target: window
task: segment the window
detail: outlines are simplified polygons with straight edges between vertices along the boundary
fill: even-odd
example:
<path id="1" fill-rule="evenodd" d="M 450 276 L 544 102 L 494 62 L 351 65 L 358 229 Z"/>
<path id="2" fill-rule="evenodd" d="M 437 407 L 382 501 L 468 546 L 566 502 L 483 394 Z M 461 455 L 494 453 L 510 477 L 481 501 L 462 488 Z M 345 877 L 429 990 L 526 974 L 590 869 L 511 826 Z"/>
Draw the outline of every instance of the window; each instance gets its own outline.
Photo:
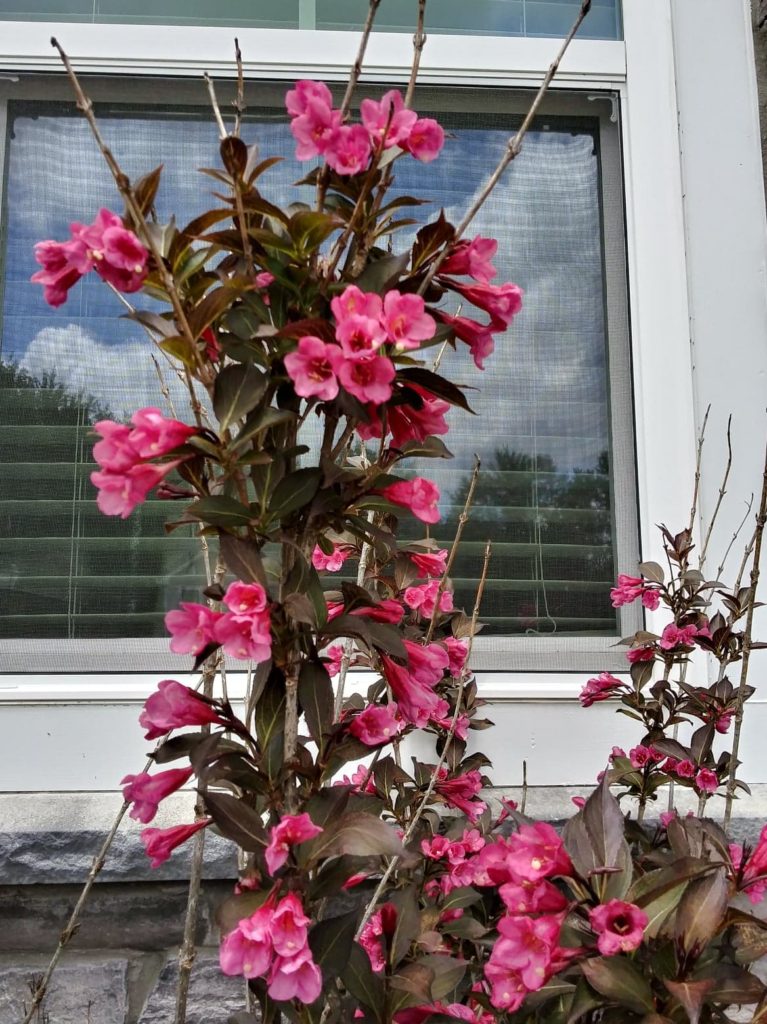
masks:
<path id="1" fill-rule="evenodd" d="M 211 25 L 290 29 L 355 30 L 360 27 L 367 5 L 366 0 L 259 0 L 258 5 L 249 0 L 222 0 L 212 12 L 210 4 L 199 0 L 100 0 L 0 0 L 0 19 L 113 23 Z M 430 5 L 428 12 L 429 31 L 433 33 L 528 36 L 564 36 L 580 8 L 580 0 L 480 0 L 469 6 L 462 0 L 439 0 Z M 584 28 L 584 38 L 617 39 L 623 37 L 619 0 L 594 0 L 592 12 Z M 412 33 L 414 0 L 386 0 L 376 17 L 376 30 Z"/>
<path id="2" fill-rule="evenodd" d="M 481 419 L 454 414 L 449 443 L 457 458 L 425 467 L 443 490 L 443 540 L 450 538 L 462 505 L 474 450 L 482 456 L 484 468 L 456 575 L 456 602 L 470 608 L 486 538 L 495 543 L 482 617 L 488 624 L 476 651 L 480 668 L 586 668 L 609 665 L 608 646 L 639 623 L 611 608 L 608 591 L 616 570 L 630 568 L 637 559 L 621 176 L 616 126 L 609 97 L 551 96 L 523 152 L 475 225 L 476 232 L 500 238 L 499 280 L 515 280 L 527 291 L 525 310 L 491 356 L 484 376 L 468 371 L 464 379 L 482 389 L 469 396 Z M 92 489 L 89 428 L 101 416 L 124 417 L 143 404 L 162 404 L 151 344 L 94 274 L 84 278 L 59 310 L 48 309 L 29 277 L 35 268 L 31 247 L 43 237 L 64 237 L 69 220 L 89 220 L 100 205 L 117 206 L 114 188 L 84 121 L 69 103 L 51 103 L 49 82 L 30 79 L 11 90 L 7 117 L 0 395 L 0 647 L 6 671 L 162 671 L 179 663 L 167 650 L 162 613 L 182 600 L 198 600 L 203 567 L 199 541 L 179 531 L 165 537 L 163 527 L 174 506 L 155 500 L 143 504 L 126 523 L 99 515 Z M 121 87 L 93 80 L 89 84 L 106 138 L 132 177 L 165 164 L 158 214 L 190 218 L 200 211 L 206 182 L 194 169 L 217 163 L 217 135 L 197 83 L 174 83 L 172 105 L 157 106 L 153 83 Z M 426 170 L 414 161 L 401 161 L 397 187 L 411 194 L 426 191 L 455 220 L 498 157 L 530 97 L 505 90 L 429 89 L 418 94 L 418 110 L 432 111 L 455 136 L 439 161 Z M 245 139 L 259 139 L 263 152 L 285 155 L 263 187 L 282 202 L 300 174 L 282 109 L 283 87 L 261 85 L 251 96 Z M 443 363 L 457 380 L 471 364 L 461 344 Z M 160 370 L 180 411 L 185 395 L 166 364 Z"/>

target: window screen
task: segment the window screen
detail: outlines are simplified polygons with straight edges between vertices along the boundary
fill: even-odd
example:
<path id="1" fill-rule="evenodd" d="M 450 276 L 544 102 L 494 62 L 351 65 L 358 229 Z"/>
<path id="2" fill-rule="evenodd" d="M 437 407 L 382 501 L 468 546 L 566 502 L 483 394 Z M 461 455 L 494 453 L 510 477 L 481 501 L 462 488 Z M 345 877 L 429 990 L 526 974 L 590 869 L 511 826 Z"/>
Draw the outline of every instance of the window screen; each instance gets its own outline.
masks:
<path id="1" fill-rule="evenodd" d="M 478 415 L 450 412 L 452 461 L 432 460 L 421 469 L 441 486 L 443 525 L 435 528 L 437 540 L 449 541 L 465 498 L 474 451 L 481 455 L 484 467 L 455 575 L 457 604 L 471 608 L 486 539 L 493 539 L 494 551 L 482 614 L 491 647 L 500 652 L 505 637 L 523 637 L 545 654 L 554 638 L 615 638 L 620 626 L 608 592 L 616 571 L 635 561 L 630 436 L 615 437 L 611 422 L 631 422 L 624 338 L 608 343 L 609 273 L 621 275 L 622 253 L 606 251 L 605 204 L 599 119 L 566 114 L 543 116 L 505 180 L 482 211 L 473 230 L 499 238 L 498 281 L 515 280 L 526 292 L 525 307 L 481 374 L 474 370 L 465 345 L 446 353 L 441 369 L 454 379 L 479 388 L 468 395 Z M 36 240 L 65 237 L 69 220 L 89 221 L 101 205 L 118 208 L 114 188 L 83 120 L 68 106 L 35 101 L 9 103 L 4 206 L 2 325 L 0 347 L 0 645 L 6 669 L 63 668 L 62 655 L 81 669 L 157 669 L 167 662 L 162 614 L 180 600 L 197 599 L 204 568 L 198 541 L 179 530 L 167 537 L 162 526 L 176 506 L 150 499 L 125 522 L 98 514 L 91 485 L 90 428 L 101 417 L 125 418 L 140 405 L 163 405 L 151 343 L 95 274 L 84 277 L 60 309 L 46 307 L 39 288 L 29 283 Z M 100 103 L 97 108 L 105 138 L 134 178 L 162 162 L 165 168 L 159 203 L 160 218 L 175 213 L 181 222 L 205 208 L 211 181 L 194 170 L 217 163 L 217 134 L 206 110 Z M 419 110 L 433 109 L 452 136 L 440 159 L 427 168 L 410 159 L 399 163 L 398 188 L 409 194 L 425 194 L 455 222 L 500 156 L 522 101 L 504 93 L 432 90 L 419 98 Z M 252 108 L 244 132 L 247 141 L 258 139 L 263 153 L 284 155 L 262 185 L 271 199 L 286 202 L 304 168 L 293 161 L 293 146 L 275 88 L 275 107 Z M 185 415 L 184 390 L 162 364 L 176 414 Z M 610 361 L 617 346 L 620 376 Z M 625 325 L 625 301 L 616 318 Z"/>
<path id="2" fill-rule="evenodd" d="M 0 0 L 0 19 L 66 21 L 108 23 L 175 24 L 342 30 L 358 30 L 364 21 L 368 6 L 367 0 L 224 0 L 213 6 L 206 0 Z M 518 36 L 564 36 L 573 24 L 582 0 L 477 0 L 471 5 L 462 0 L 432 0 L 427 6 L 427 28 L 430 33 Z M 584 38 L 621 39 L 622 31 L 619 0 L 593 0 L 592 10 L 579 33 Z M 375 28 L 380 31 L 412 33 L 417 11 L 417 0 L 384 0 L 377 15 Z"/>

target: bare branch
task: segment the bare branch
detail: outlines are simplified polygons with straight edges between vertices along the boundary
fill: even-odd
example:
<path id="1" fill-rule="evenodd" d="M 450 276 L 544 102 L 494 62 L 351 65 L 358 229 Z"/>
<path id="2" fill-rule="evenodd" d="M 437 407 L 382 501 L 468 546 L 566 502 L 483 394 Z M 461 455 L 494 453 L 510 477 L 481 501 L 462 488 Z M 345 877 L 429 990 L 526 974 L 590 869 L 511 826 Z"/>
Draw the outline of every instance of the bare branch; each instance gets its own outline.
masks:
<path id="1" fill-rule="evenodd" d="M 233 133 L 236 137 L 240 137 L 242 121 L 246 108 L 244 96 L 244 78 L 242 56 L 238 40 L 235 36 L 235 54 L 237 70 L 237 87 L 235 100 L 233 102 L 235 113 L 235 121 Z"/>
<path id="2" fill-rule="evenodd" d="M 702 452 L 704 444 L 707 423 L 711 408 L 710 403 L 706 410 L 700 432 L 697 439 L 696 458 L 696 465 L 694 479 L 693 497 L 688 525 L 688 532 L 692 533 L 694 528 L 699 495 L 701 472 Z"/>
<path id="3" fill-rule="evenodd" d="M 735 797 L 737 765 L 746 696 L 747 681 L 752 645 L 752 630 L 757 591 L 760 574 L 760 562 L 764 529 L 767 522 L 767 450 L 765 456 L 760 504 L 756 519 L 753 560 L 750 576 L 750 591 L 743 640 L 741 670 L 740 680 L 737 695 L 735 722 L 725 805 L 724 824 L 725 829 L 729 826 L 733 801 Z"/>
<path id="4" fill-rule="evenodd" d="M 418 0 L 418 12 L 416 29 L 413 39 L 413 63 L 404 101 L 405 108 L 411 108 L 419 71 L 422 54 L 427 38 L 424 29 L 426 0 Z"/>
<path id="5" fill-rule="evenodd" d="M 216 96 L 214 84 L 209 74 L 206 71 L 203 75 L 208 91 L 211 105 L 219 132 L 219 136 L 222 141 L 228 136 L 228 132 L 226 128 Z"/>
<path id="6" fill-rule="evenodd" d="M 742 559 L 733 587 L 735 593 L 740 589 L 742 578 L 744 574 L 750 557 L 754 549 L 756 538 L 756 528 L 749 541 L 745 547 Z"/>
<path id="7" fill-rule="evenodd" d="M 746 511 L 739 525 L 733 534 L 724 554 L 715 576 L 715 580 L 721 580 L 729 554 L 742 529 L 750 515 L 753 506 L 754 496 L 753 491 L 748 502 Z"/>
<path id="8" fill-rule="evenodd" d="M 339 721 L 343 704 L 346 677 L 348 673 L 354 641 L 350 636 L 345 642 L 340 668 L 334 707 L 334 721 Z M 372 545 L 368 540 L 362 544 L 356 582 L 359 587 L 363 586 L 372 551 Z M 368 523 L 372 524 L 374 517 L 374 513 L 371 509 L 367 514 Z"/>
<path id="9" fill-rule="evenodd" d="M 718 497 L 704 540 L 700 554 L 699 565 L 700 570 L 702 573 L 711 537 L 726 491 L 727 484 L 732 465 L 732 445 L 731 434 L 732 414 L 728 418 L 726 437 L 727 441 L 728 455 L 722 482 L 719 489 Z"/>

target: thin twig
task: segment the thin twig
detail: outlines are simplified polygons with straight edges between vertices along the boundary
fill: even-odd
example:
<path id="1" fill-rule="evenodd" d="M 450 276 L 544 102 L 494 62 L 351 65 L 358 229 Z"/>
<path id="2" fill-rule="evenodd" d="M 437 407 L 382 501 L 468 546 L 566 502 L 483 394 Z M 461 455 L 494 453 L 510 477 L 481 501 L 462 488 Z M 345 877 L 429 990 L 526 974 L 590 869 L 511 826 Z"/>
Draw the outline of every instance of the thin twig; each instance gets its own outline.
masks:
<path id="1" fill-rule="evenodd" d="M 211 105 L 218 129 L 220 138 L 222 141 L 227 138 L 228 134 L 216 96 L 214 84 L 209 74 L 206 71 L 203 75 L 207 88 Z"/>
<path id="2" fill-rule="evenodd" d="M 242 56 L 237 36 L 235 38 L 235 55 L 237 70 L 237 87 L 235 100 L 233 102 L 235 113 L 235 122 L 233 131 L 233 135 L 239 138 L 241 131 L 242 119 L 246 109 L 244 95 L 244 78 Z"/>
<path id="3" fill-rule="evenodd" d="M 525 814 L 528 792 L 527 765 L 527 761 L 523 759 L 522 766 L 522 777 L 523 777 L 521 798 L 520 807 L 520 813 L 524 815 Z"/>
<path id="4" fill-rule="evenodd" d="M 735 581 L 733 589 L 736 594 L 739 589 L 745 572 L 748 561 L 754 549 L 756 538 L 756 528 L 749 541 L 745 547 L 743 555 Z"/>
<path id="5" fill-rule="evenodd" d="M 404 106 L 409 109 L 412 105 L 422 54 L 427 38 L 424 29 L 426 0 L 418 0 L 418 12 L 416 29 L 413 39 L 413 49 L 414 53 L 410 76 L 404 100 Z"/>
<path id="6" fill-rule="evenodd" d="M 345 642 L 339 673 L 334 709 L 334 722 L 339 721 L 343 704 L 346 677 L 348 673 L 354 641 L 350 636 Z M 368 541 L 364 541 L 361 550 L 356 582 L 358 587 L 363 586 L 372 551 L 372 544 Z M 374 517 L 374 513 L 371 509 L 367 514 L 367 522 L 372 524 Z"/>
<path id="7" fill-rule="evenodd" d="M 735 793 L 738 757 L 746 697 L 747 681 L 752 643 L 752 631 L 757 591 L 760 574 L 760 561 L 764 529 L 767 522 L 767 450 L 765 456 L 760 504 L 756 519 L 753 561 L 750 576 L 750 590 L 742 648 L 741 675 L 736 700 L 735 722 L 726 795 L 724 821 L 725 830 L 729 825 Z"/>
<path id="8" fill-rule="evenodd" d="M 170 392 L 162 372 L 159 362 L 154 353 L 150 353 L 159 381 L 161 393 L 167 404 L 171 415 L 174 419 L 178 419 L 176 413 Z"/>
<path id="9" fill-rule="evenodd" d="M 451 245 L 458 241 L 463 235 L 500 180 L 508 166 L 518 155 L 522 148 L 523 141 L 530 128 L 553 79 L 570 44 L 591 7 L 591 0 L 582 0 L 581 8 L 576 20 L 564 41 L 555 59 L 551 64 L 520 128 L 508 141 L 505 153 L 483 188 L 464 216 L 451 239 Z M 448 253 L 450 247 L 445 247 L 433 263 L 418 291 L 421 296 L 425 293 Z"/>
<path id="10" fill-rule="evenodd" d="M 718 568 L 715 576 L 715 580 L 721 580 L 724 572 L 725 566 L 731 550 L 739 535 L 743 527 L 750 516 L 753 505 L 754 496 L 753 491 L 748 502 L 746 511 L 737 529 L 735 530 L 725 551 L 721 562 Z"/>
<path id="11" fill-rule="evenodd" d="M 463 509 L 459 517 L 455 534 L 444 572 L 440 580 L 435 600 L 434 608 L 424 642 L 429 643 L 433 634 L 439 612 L 439 604 L 455 560 L 465 527 L 470 517 L 470 512 L 481 466 L 481 460 L 478 454 L 474 454 L 474 464 Z"/>
<path id="12" fill-rule="evenodd" d="M 404 834 L 402 842 L 404 847 L 410 841 L 432 795 L 436 784 L 439 771 L 444 764 L 456 730 L 461 709 L 465 686 L 469 677 L 468 664 L 473 646 L 480 606 L 487 578 L 492 547 L 489 540 L 486 545 L 482 572 L 478 583 L 474 607 L 472 615 L 467 656 L 461 674 L 454 712 L 445 740 L 441 754 L 435 767 L 428 785 Z M 389 862 L 363 914 L 355 935 L 358 940 L 400 859 L 400 855 L 395 855 Z"/>
<path id="13" fill-rule="evenodd" d="M 711 408 L 710 403 L 706 410 L 698 437 L 696 451 L 696 463 L 694 479 L 693 495 L 688 526 L 688 532 L 692 533 L 694 529 L 696 515 L 698 503 L 701 475 L 702 453 L 705 440 L 705 435 L 707 423 Z"/>
<path id="14" fill-rule="evenodd" d="M 732 414 L 728 418 L 726 437 L 727 441 L 728 455 L 724 473 L 717 500 L 704 540 L 700 553 L 699 564 L 699 568 L 702 573 L 711 537 L 721 506 L 723 500 L 726 493 L 726 488 L 732 465 L 732 447 L 731 434 Z"/>

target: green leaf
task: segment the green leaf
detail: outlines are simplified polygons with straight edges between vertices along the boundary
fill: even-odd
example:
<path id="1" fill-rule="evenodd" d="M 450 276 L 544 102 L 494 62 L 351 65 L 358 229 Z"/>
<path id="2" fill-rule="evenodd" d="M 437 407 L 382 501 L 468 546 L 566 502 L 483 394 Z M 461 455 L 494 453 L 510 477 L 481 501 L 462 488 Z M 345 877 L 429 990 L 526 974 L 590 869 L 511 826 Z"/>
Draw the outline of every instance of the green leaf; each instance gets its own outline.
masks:
<path id="1" fill-rule="evenodd" d="M 219 422 L 220 431 L 223 432 L 253 409 L 262 400 L 269 379 L 252 364 L 236 364 L 225 367 L 218 375 L 214 386 L 213 401 L 214 410 Z"/>
<path id="2" fill-rule="evenodd" d="M 401 458 L 423 457 L 452 459 L 454 457 L 443 442 L 438 438 L 434 436 L 429 436 L 422 441 L 408 441 L 400 448 Z"/>
<path id="3" fill-rule="evenodd" d="M 189 368 L 194 368 L 197 364 L 197 360 L 194 347 L 186 338 L 179 336 L 175 336 L 166 338 L 159 342 L 159 347 L 168 354 L 177 359 L 182 363 Z"/>
<path id="4" fill-rule="evenodd" d="M 230 447 L 234 451 L 238 450 L 258 435 L 269 428 L 287 423 L 295 419 L 295 414 L 287 410 L 276 409 L 271 406 L 265 409 L 259 410 L 252 416 L 248 417 L 237 435 L 233 440 Z"/>
<path id="5" fill-rule="evenodd" d="M 298 685 L 298 696 L 310 735 L 321 750 L 324 744 L 324 738 L 332 726 L 334 701 L 332 682 L 328 672 L 322 664 L 314 661 L 305 661 L 301 667 Z"/>
<path id="6" fill-rule="evenodd" d="M 288 230 L 297 247 L 302 250 L 315 249 L 335 231 L 343 227 L 343 222 L 336 216 L 311 210 L 301 210 L 292 216 L 288 224 Z"/>
<path id="7" fill-rule="evenodd" d="M 397 856 L 403 853 L 402 844 L 396 832 L 392 826 L 371 814 L 360 812 L 352 812 L 343 815 L 334 822 L 328 822 L 323 833 L 312 842 L 311 853 L 312 859 L 319 859 L 346 854 L 356 856 Z"/>
<path id="8" fill-rule="evenodd" d="M 676 914 L 675 933 L 686 951 L 690 952 L 701 949 L 716 935 L 723 925 L 729 901 L 729 883 L 723 866 L 706 877 L 695 880 L 690 883 L 681 900 Z"/>
<path id="9" fill-rule="evenodd" d="M 567 1019 L 567 1024 L 574 1024 L 587 1013 L 599 1007 L 602 1001 L 601 996 L 595 995 L 592 989 L 585 983 L 584 979 L 579 979 L 574 992 Z"/>
<path id="10" fill-rule="evenodd" d="M 296 510 L 305 506 L 311 501 L 317 492 L 322 478 L 322 471 L 318 468 L 307 468 L 297 470 L 282 479 L 275 488 L 270 501 L 270 512 L 276 517 L 283 519 Z"/>
<path id="11" fill-rule="evenodd" d="M 199 338 L 205 328 L 209 326 L 230 307 L 235 298 L 239 295 L 239 291 L 231 286 L 222 286 L 210 292 L 198 303 L 188 316 L 188 322 L 194 338 Z"/>
<path id="12" fill-rule="evenodd" d="M 471 887 L 466 886 L 454 889 L 445 897 L 444 901 L 440 904 L 440 908 L 443 912 L 448 910 L 464 908 L 478 902 L 481 898 L 481 894 Z"/>
<path id="13" fill-rule="evenodd" d="M 203 498 L 191 504 L 187 509 L 189 515 L 211 525 L 229 529 L 234 529 L 248 525 L 252 521 L 253 516 L 249 508 L 232 498 L 223 495 Z"/>
<path id="14" fill-rule="evenodd" d="M 348 962 L 354 940 L 358 917 L 357 911 L 353 911 L 348 913 L 321 921 L 311 929 L 308 940 L 315 962 L 327 973 L 334 975 L 338 974 Z"/>
<path id="15" fill-rule="evenodd" d="M 240 580 L 247 583 L 258 583 L 267 590 L 267 579 L 263 563 L 258 546 L 252 541 L 241 539 L 228 534 L 221 534 L 219 541 L 219 552 L 227 568 Z"/>
<path id="16" fill-rule="evenodd" d="M 282 675 L 278 670 L 273 670 L 255 707 L 255 721 L 256 733 L 260 748 L 264 753 L 274 737 L 284 732 L 286 698 L 284 681 Z"/>
<path id="17" fill-rule="evenodd" d="M 386 256 L 374 262 L 369 263 L 354 283 L 364 292 L 372 292 L 383 294 L 397 283 L 407 267 L 410 256 L 409 252 L 398 255 Z"/>
<path id="18" fill-rule="evenodd" d="M 627 959 L 620 957 L 600 958 L 584 960 L 581 964 L 581 969 L 591 987 L 611 1001 L 640 1013 L 652 1012 L 654 1008 L 653 996 L 648 983 L 636 967 Z"/>
<path id="19" fill-rule="evenodd" d="M 211 791 L 207 791 L 202 795 L 206 808 L 223 835 L 237 843 L 242 849 L 251 852 L 258 852 L 266 846 L 268 841 L 261 817 L 258 813 L 241 799 L 229 794 Z"/>

